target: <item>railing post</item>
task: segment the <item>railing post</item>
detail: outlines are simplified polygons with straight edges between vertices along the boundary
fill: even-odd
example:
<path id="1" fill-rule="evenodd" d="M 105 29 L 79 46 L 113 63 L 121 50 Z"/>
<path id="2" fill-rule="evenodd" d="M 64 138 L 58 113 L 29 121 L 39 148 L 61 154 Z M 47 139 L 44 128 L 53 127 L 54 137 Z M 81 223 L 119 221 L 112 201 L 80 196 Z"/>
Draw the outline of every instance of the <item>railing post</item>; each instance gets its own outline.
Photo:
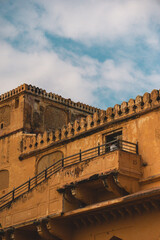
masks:
<path id="1" fill-rule="evenodd" d="M 47 167 L 45 170 L 45 180 L 47 177 Z"/>
<path id="2" fill-rule="evenodd" d="M 138 154 L 138 141 L 136 144 L 136 154 Z"/>
<path id="3" fill-rule="evenodd" d="M 82 157 L 81 150 L 80 148 L 79 159 L 81 163 Z"/>
<path id="4" fill-rule="evenodd" d="M 14 201 L 15 193 L 15 188 L 13 188 L 12 195 L 12 201 Z"/>
<path id="5" fill-rule="evenodd" d="M 98 143 L 98 156 L 100 156 L 100 143 Z"/>
<path id="6" fill-rule="evenodd" d="M 36 174 L 35 181 L 35 186 L 37 186 L 37 176 Z"/>
<path id="7" fill-rule="evenodd" d="M 62 169 L 64 166 L 64 158 L 62 158 Z"/>
<path id="8" fill-rule="evenodd" d="M 30 179 L 29 177 L 28 186 L 28 191 L 30 191 Z"/>
<path id="9" fill-rule="evenodd" d="M 117 139 L 117 149 L 120 149 L 120 141 L 121 140 Z"/>

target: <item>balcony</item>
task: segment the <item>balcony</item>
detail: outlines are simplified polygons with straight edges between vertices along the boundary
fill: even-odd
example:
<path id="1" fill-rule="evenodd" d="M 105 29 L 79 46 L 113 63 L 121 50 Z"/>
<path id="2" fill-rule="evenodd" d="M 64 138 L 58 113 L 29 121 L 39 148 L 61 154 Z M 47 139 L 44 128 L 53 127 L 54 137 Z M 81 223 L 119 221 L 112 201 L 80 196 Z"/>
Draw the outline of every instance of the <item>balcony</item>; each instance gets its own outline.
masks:
<path id="1" fill-rule="evenodd" d="M 88 205 L 108 200 L 127 195 L 127 194 L 135 192 L 139 190 L 139 185 L 138 181 L 141 176 L 141 162 L 140 157 L 138 154 L 138 145 L 125 141 L 121 140 L 117 140 L 108 143 L 79 153 L 64 159 L 63 162 L 63 170 L 60 183 L 61 187 L 57 189 L 59 193 L 63 193 L 64 199 L 64 212 Z"/>
<path id="2" fill-rule="evenodd" d="M 140 166 L 140 157 L 138 154 L 138 145 L 124 140 L 117 140 L 83 151 L 59 160 L 48 168 L 7 194 L 0 199 L 0 210 L 9 205 L 24 194 L 29 192 L 40 184 L 53 176 L 55 180 L 54 175 L 59 172 L 59 182 L 57 185 L 57 190 L 59 193 L 63 193 L 66 202 L 64 211 L 66 211 L 82 206 L 121 196 L 138 191 L 139 186 L 138 181 L 141 175 Z"/>

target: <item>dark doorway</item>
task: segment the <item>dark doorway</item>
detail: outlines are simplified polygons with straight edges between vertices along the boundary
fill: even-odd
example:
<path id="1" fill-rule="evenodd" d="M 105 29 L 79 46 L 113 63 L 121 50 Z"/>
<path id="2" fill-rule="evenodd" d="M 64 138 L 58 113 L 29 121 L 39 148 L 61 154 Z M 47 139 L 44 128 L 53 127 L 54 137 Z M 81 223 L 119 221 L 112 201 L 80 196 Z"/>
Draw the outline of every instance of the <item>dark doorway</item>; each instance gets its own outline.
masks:
<path id="1" fill-rule="evenodd" d="M 122 140 L 122 131 L 119 131 L 115 132 L 111 134 L 106 135 L 105 139 L 106 147 L 106 152 L 114 151 L 115 150 L 119 148 L 120 147 L 119 145 L 119 141 L 117 140 Z"/>
<path id="2" fill-rule="evenodd" d="M 123 240 L 115 236 L 112 236 L 114 237 L 110 238 L 110 240 Z"/>

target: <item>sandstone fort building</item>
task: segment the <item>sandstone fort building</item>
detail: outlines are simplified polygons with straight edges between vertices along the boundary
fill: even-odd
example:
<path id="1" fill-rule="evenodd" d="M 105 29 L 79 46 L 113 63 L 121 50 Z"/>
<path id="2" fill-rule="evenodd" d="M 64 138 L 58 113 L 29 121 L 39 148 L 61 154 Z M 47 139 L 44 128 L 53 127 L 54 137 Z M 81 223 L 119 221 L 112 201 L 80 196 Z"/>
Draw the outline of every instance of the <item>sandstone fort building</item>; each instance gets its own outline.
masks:
<path id="1" fill-rule="evenodd" d="M 125 102 L 120 105 L 116 104 L 113 108 L 109 107 L 104 111 L 57 95 L 27 84 L 23 84 L 19 87 L 0 96 L 0 240 L 106 240 L 160 240 L 160 234 L 159 220 L 160 216 L 160 90 L 155 90 Z"/>

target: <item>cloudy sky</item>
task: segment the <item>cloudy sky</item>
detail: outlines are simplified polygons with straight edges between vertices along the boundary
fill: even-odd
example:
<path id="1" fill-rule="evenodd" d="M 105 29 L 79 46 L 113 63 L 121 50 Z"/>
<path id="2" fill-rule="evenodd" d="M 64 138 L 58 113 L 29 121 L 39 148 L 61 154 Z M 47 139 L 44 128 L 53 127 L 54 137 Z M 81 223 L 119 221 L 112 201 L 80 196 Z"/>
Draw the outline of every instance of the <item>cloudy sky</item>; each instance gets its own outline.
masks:
<path id="1" fill-rule="evenodd" d="M 143 95 L 146 91 L 150 92 L 154 88 L 159 89 L 160 85 L 160 0 L 49 0 L 0 0 L 0 85 L 1 83 L 0 93 L 3 93 L 16 87 L 21 84 L 26 83 L 34 85 L 45 89 L 49 92 L 53 92 L 76 101 L 80 101 L 98 107 L 105 109 L 109 106 L 113 106 L 118 103 L 134 98 L 138 95 Z"/>

